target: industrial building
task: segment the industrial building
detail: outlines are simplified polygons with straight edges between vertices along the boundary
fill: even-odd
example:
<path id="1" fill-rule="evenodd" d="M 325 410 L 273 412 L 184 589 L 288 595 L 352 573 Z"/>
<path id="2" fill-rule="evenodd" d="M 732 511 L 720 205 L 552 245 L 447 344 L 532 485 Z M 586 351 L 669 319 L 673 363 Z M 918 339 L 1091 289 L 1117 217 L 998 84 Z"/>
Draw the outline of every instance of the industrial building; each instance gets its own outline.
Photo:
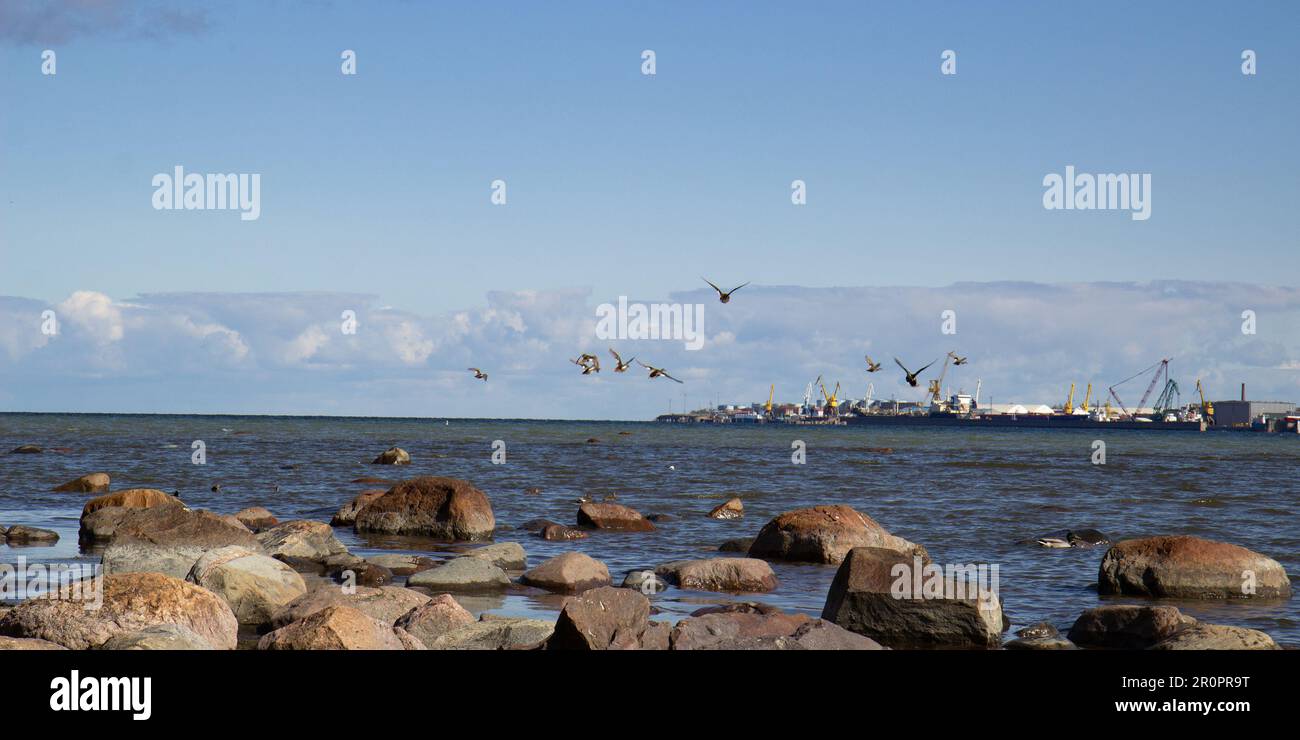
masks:
<path id="1" fill-rule="evenodd" d="M 1262 416 L 1273 417 L 1283 417 L 1297 413 L 1294 402 L 1233 400 L 1231 401 L 1213 401 L 1215 426 L 1222 428 L 1248 427 Z"/>

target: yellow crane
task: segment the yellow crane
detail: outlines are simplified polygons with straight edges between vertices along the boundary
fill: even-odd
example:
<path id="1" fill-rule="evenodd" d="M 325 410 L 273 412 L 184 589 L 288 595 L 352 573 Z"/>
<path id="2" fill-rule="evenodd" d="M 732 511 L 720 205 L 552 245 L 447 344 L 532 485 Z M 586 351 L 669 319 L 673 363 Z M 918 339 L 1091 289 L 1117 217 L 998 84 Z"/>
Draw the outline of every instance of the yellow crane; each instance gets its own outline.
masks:
<path id="1" fill-rule="evenodd" d="M 1074 410 L 1073 403 L 1073 398 L 1075 390 L 1075 383 L 1071 382 L 1070 389 L 1068 395 L 1067 400 L 1061 409 L 1065 415 L 1072 415 Z"/>
<path id="2" fill-rule="evenodd" d="M 768 417 L 772 417 L 774 390 L 774 384 L 772 384 L 770 390 L 768 399 L 764 407 L 765 413 Z"/>
<path id="3" fill-rule="evenodd" d="M 832 414 L 837 414 L 838 404 L 837 396 L 840 390 L 840 384 L 837 382 L 834 393 L 827 394 L 825 386 L 819 379 L 819 383 L 821 391 Z"/>
<path id="4" fill-rule="evenodd" d="M 1198 378 L 1196 382 L 1196 389 L 1200 397 L 1202 415 L 1207 421 L 1212 422 L 1214 414 L 1213 404 L 1206 401 L 1201 380 Z"/>
<path id="5" fill-rule="evenodd" d="M 1080 408 L 1085 414 L 1090 412 L 1090 407 L 1089 407 L 1091 391 L 1091 383 L 1088 383 L 1085 395 L 1085 398 Z"/>

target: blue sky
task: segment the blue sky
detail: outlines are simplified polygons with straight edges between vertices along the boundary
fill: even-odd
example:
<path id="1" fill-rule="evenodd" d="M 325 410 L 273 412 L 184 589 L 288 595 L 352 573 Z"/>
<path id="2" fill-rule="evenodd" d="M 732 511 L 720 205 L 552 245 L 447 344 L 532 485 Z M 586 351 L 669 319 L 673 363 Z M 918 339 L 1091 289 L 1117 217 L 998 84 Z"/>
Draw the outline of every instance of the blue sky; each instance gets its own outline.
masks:
<path id="1" fill-rule="evenodd" d="M 314 323 L 336 322 L 339 302 L 409 314 L 425 324 L 492 312 L 494 295 L 587 296 L 578 316 L 622 294 L 640 300 L 695 299 L 701 273 L 719 282 L 788 287 L 807 304 L 782 310 L 818 323 L 819 288 L 917 286 L 940 291 L 960 282 L 1212 281 L 1285 287 L 1300 282 L 1295 208 L 1300 199 L 1295 122 L 1300 116 L 1300 7 L 1292 3 L 832 3 L 185 3 L 40 3 L 12 0 L 0 6 L 0 295 L 56 307 L 84 290 L 127 305 L 163 292 L 186 304 L 265 303 L 228 330 L 256 334 L 253 324 L 299 318 L 290 340 Z M 1041 178 L 1072 164 L 1082 171 L 1152 173 L 1151 220 L 1135 223 L 1125 213 L 1045 211 Z M 261 218 L 247 222 L 228 212 L 154 211 L 150 179 L 178 164 L 190 171 L 261 173 Z M 282 381 L 307 395 L 286 409 L 228 390 L 227 405 L 242 410 L 336 409 L 338 401 L 312 395 L 298 368 L 267 360 Z M 463 357 L 441 345 L 404 372 L 453 372 Z M 584 343 L 582 337 L 547 340 L 521 333 L 527 351 L 565 353 Z M 126 410 L 179 409 L 185 399 L 142 396 Z M 793 343 L 835 327 L 794 325 L 773 314 Z M 637 415 L 650 401 L 621 407 L 590 401 L 591 415 Z M 854 314 L 852 336 L 862 343 L 886 330 Z M 113 382 L 138 382 L 128 364 L 98 371 Z M 1133 317 L 1132 341 L 1141 343 L 1162 330 Z M 491 180 L 507 181 L 509 205 L 489 204 Z M 32 373 L 31 356 L 12 350 L 9 373 Z M 88 406 L 131 397 L 102 389 L 84 394 Z M 790 181 L 807 181 L 808 205 L 790 205 Z M 43 380 L 56 395 L 87 380 L 60 376 Z M 357 51 L 358 75 L 340 75 L 341 50 Z M 58 75 L 40 75 L 40 51 L 58 53 Z M 958 52 L 958 74 L 939 75 L 942 50 Z M 1259 74 L 1240 74 L 1242 49 L 1258 52 Z M 1240 306 L 1223 304 L 1210 322 L 1239 322 Z M 640 74 L 642 49 L 657 52 L 657 75 Z M 499 406 L 514 409 L 531 391 L 522 382 Z M 1296 359 L 1296 343 L 1279 335 L 1284 357 L 1268 367 Z M 1046 320 L 1038 329 L 1068 345 L 1062 326 Z M 772 374 L 802 379 L 805 367 L 774 367 Z M 1281 392 L 1295 387 L 1286 376 L 1262 381 Z M 710 386 L 734 376 L 718 360 Z M 398 382 L 377 369 L 364 382 Z M 94 311 L 98 300 L 78 299 L 72 308 Z"/>

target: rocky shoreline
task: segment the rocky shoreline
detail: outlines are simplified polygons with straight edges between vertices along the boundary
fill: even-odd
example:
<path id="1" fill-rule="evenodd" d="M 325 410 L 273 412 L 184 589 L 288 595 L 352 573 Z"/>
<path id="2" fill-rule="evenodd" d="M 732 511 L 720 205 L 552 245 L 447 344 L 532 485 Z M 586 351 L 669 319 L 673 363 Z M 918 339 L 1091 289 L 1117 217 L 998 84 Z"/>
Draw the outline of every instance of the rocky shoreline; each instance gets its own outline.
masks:
<path id="1" fill-rule="evenodd" d="M 36 597 L 0 610 L 0 649 L 357 649 L 370 650 L 475 649 L 1123 649 L 1278 649 L 1272 637 L 1256 630 L 1199 622 L 1161 599 L 1284 600 L 1291 596 L 1289 577 L 1277 561 L 1239 546 L 1187 536 L 1156 536 L 1111 543 L 1093 529 L 1037 539 L 1042 547 L 1107 546 L 1099 564 L 1098 594 L 1146 597 L 1151 605 L 1103 605 L 1083 611 L 1065 636 L 1046 622 L 1022 629 L 1012 639 L 998 592 L 968 592 L 962 578 L 932 562 L 925 546 L 892 534 L 866 514 L 844 505 L 815 506 L 786 512 L 767 522 L 751 540 L 730 540 L 715 557 L 665 562 L 613 576 L 605 564 L 575 549 L 530 565 L 524 542 L 493 541 L 497 526 L 489 496 L 466 480 L 426 475 L 394 482 L 362 477 L 353 482 L 376 486 L 342 502 L 332 521 L 280 520 L 269 509 L 254 506 L 229 515 L 188 507 L 176 496 L 154 488 L 111 491 L 108 474 L 91 473 L 54 490 L 95 495 L 84 503 L 78 530 L 82 546 L 102 548 L 102 605 L 91 611 L 74 598 L 74 583 L 51 597 Z M 579 540 L 600 529 L 636 534 L 656 530 L 654 519 L 616 502 L 582 500 L 569 525 L 546 520 L 523 523 L 513 531 L 550 540 Z M 820 617 L 782 611 L 749 597 L 779 588 L 771 561 L 808 563 L 837 568 Z M 335 536 L 334 527 L 350 527 L 359 533 L 418 536 L 480 545 L 448 560 L 401 554 L 357 557 Z M 555 621 L 483 613 L 477 620 L 461 602 L 471 597 L 526 589 L 555 593 L 564 599 Z M 675 622 L 657 620 L 654 597 L 668 589 L 747 595 L 743 601 L 701 608 Z M 50 541 L 58 534 L 16 524 L 0 527 L 0 544 Z M 729 520 L 744 519 L 743 501 L 733 498 L 700 515 Z M 374 464 L 407 465 L 410 455 L 396 447 L 378 455 Z M 16 454 L 36 454 L 26 445 Z"/>

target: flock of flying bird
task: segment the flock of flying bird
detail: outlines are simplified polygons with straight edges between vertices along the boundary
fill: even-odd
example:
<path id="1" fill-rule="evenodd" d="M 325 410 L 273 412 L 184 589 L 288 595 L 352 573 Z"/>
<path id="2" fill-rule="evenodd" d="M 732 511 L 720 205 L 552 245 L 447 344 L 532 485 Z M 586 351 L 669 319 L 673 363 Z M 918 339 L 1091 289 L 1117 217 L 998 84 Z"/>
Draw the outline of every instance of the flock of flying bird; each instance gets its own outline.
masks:
<path id="1" fill-rule="evenodd" d="M 648 379 L 662 377 L 680 383 L 684 382 L 669 374 L 665 369 L 652 366 L 641 361 L 634 357 L 626 361 L 612 348 L 608 349 L 615 361 L 614 372 L 622 373 L 629 369 L 633 361 L 649 371 Z M 585 353 L 569 361 L 582 368 L 581 375 L 587 375 L 600 372 L 601 368 L 599 359 L 595 354 Z M 918 376 L 938 360 L 935 360 L 914 372 L 909 370 L 896 356 L 895 361 L 904 372 L 906 382 L 913 387 L 918 387 Z M 725 304 L 730 302 L 732 294 L 750 283 L 746 282 L 728 291 L 724 291 L 706 278 L 701 278 L 718 293 L 720 303 Z M 876 362 L 868 354 L 866 358 L 868 374 L 882 370 L 880 363 Z M 488 374 L 479 368 L 471 367 L 469 371 L 474 373 L 474 379 L 488 380 Z M 956 366 L 966 364 L 967 358 L 958 356 L 953 352 L 949 352 L 948 356 Z"/>

